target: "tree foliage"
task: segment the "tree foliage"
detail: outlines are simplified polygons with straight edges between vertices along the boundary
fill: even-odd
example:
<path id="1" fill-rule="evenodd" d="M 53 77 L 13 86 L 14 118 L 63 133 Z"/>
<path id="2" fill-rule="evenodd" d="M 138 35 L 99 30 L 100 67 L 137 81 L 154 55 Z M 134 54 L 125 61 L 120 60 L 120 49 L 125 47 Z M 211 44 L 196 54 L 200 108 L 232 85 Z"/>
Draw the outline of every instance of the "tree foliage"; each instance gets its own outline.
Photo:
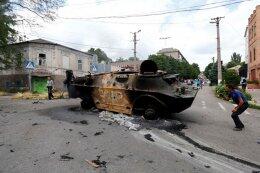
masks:
<path id="1" fill-rule="evenodd" d="M 99 48 L 95 49 L 96 48 L 91 48 L 87 51 L 89 52 L 87 53 L 96 54 L 98 58 L 98 62 L 100 62 L 105 61 L 103 62 L 108 63 L 112 62 L 112 59 L 108 58 L 108 57 L 104 51 Z"/>
<path id="2" fill-rule="evenodd" d="M 226 68 L 231 68 L 235 66 L 240 65 L 241 61 L 241 57 L 243 57 L 241 55 L 234 52 L 231 56 L 231 58 L 230 62 L 227 63 Z"/>
<path id="3" fill-rule="evenodd" d="M 204 71 L 204 75 L 211 81 L 211 85 L 217 85 L 218 83 L 218 72 L 217 63 L 211 63 L 207 65 Z M 226 71 L 226 69 L 223 65 L 222 68 L 222 74 L 223 76 Z"/>
<path id="4" fill-rule="evenodd" d="M 224 80 L 225 84 L 230 85 L 238 86 L 240 82 L 240 77 L 235 70 L 227 70 L 224 74 Z"/>
<path id="5" fill-rule="evenodd" d="M 151 60 L 155 61 L 158 67 L 158 69 L 168 72 L 168 73 L 179 74 L 181 78 L 187 79 L 196 78 L 197 78 L 200 72 L 198 64 L 195 64 L 195 63 L 191 65 L 187 62 L 185 61 L 179 61 L 173 58 L 163 55 L 150 55 L 148 59 Z"/>

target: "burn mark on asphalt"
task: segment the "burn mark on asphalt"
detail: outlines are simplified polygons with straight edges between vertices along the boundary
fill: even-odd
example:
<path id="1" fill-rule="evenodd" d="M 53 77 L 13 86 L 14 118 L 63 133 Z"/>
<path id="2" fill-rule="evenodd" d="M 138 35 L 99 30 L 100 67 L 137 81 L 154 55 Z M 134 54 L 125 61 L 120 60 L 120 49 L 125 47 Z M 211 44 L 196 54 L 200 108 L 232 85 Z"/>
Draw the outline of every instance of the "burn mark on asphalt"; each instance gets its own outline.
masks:
<path id="1" fill-rule="evenodd" d="M 12 148 L 10 151 L 11 152 L 15 152 Z"/>
<path id="2" fill-rule="evenodd" d="M 146 134 L 145 133 L 144 138 L 152 142 L 155 142 L 155 140 L 153 139 L 151 134 Z"/>
<path id="3" fill-rule="evenodd" d="M 33 123 L 32 126 L 40 125 L 38 123 Z"/>
<path id="4" fill-rule="evenodd" d="M 260 165 L 257 164 L 240 158 L 230 155 L 227 154 L 220 151 L 218 151 L 212 148 L 202 145 L 195 141 L 191 138 L 185 135 L 185 133 L 179 131 L 175 131 L 171 129 L 172 130 L 168 129 L 166 131 L 177 135 L 194 146 L 195 147 L 210 153 L 216 154 L 227 158 L 246 165 L 260 169 Z"/>

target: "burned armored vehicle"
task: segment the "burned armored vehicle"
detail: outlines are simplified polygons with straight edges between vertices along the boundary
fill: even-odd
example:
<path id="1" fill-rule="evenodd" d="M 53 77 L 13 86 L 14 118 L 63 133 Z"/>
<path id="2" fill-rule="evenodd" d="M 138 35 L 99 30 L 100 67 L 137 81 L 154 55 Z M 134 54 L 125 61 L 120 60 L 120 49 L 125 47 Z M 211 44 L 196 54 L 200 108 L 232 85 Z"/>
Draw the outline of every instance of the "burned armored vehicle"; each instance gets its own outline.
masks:
<path id="1" fill-rule="evenodd" d="M 167 74 L 163 72 L 158 72 L 156 63 L 150 60 L 146 60 L 141 65 L 140 72 L 128 71 L 124 71 L 105 73 L 92 75 L 92 74 L 87 75 L 84 77 L 74 77 L 72 71 L 66 71 L 66 79 L 64 82 L 67 86 L 70 98 L 82 98 L 81 107 L 85 109 L 95 107 L 102 110 L 106 110 L 114 112 L 123 113 L 129 115 L 141 115 L 148 119 L 155 119 L 169 115 L 171 113 L 178 113 L 190 107 L 197 93 L 197 90 L 188 85 L 184 85 L 178 81 L 178 76 Z"/>

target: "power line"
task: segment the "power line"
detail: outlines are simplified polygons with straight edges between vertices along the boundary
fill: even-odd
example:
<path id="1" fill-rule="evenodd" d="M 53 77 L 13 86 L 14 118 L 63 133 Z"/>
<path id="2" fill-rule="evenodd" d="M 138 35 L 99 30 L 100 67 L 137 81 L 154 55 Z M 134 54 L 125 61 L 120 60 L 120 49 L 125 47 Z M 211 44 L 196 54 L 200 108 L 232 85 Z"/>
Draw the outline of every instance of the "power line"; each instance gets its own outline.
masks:
<path id="1" fill-rule="evenodd" d="M 195 6 L 183 9 L 176 10 L 170 11 L 155 12 L 143 14 L 137 14 L 127 15 L 109 16 L 101 16 L 91 17 L 83 18 L 81 17 L 77 18 L 65 17 L 61 17 L 59 18 L 66 19 L 72 19 L 83 20 L 100 19 L 109 19 L 114 18 L 119 19 L 126 18 L 143 17 L 155 16 L 168 14 L 184 12 L 201 11 L 206 10 L 228 6 L 240 3 L 247 1 L 252 1 L 250 0 L 239 0 L 241 1 L 232 2 L 223 4 L 214 6 L 213 7 L 197 8 L 199 7 L 206 6 L 214 4 L 218 4 L 221 3 L 226 2 L 228 1 L 223 1 L 219 2 L 211 3 L 198 6 Z"/>
<path id="2" fill-rule="evenodd" d="M 95 4 L 102 4 L 111 2 L 116 1 L 120 1 L 118 0 L 99 0 L 101 1 L 90 2 L 78 4 L 72 4 L 68 6 L 81 6 Z"/>
<path id="3" fill-rule="evenodd" d="M 132 50 L 130 49 L 121 48 L 109 47 L 104 46 L 92 45 L 84 44 L 72 42 L 60 40 L 51 38 L 48 38 L 43 36 L 39 36 L 38 32 L 37 34 L 33 35 L 35 34 L 29 34 L 32 36 L 36 36 L 40 38 L 47 39 L 45 40 L 50 40 L 59 42 L 64 43 L 75 45 L 79 45 L 89 47 L 95 47 L 105 49 L 112 49 L 126 51 Z"/>

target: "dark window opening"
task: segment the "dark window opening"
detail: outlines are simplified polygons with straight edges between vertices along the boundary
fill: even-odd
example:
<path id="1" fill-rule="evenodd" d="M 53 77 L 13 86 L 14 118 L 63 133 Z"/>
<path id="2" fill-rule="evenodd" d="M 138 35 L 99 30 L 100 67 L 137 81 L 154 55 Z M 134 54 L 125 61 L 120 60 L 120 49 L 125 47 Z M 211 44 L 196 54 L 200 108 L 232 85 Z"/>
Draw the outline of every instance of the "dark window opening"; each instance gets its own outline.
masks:
<path id="1" fill-rule="evenodd" d="M 39 66 L 45 66 L 46 64 L 46 54 L 39 54 L 39 61 L 38 62 Z"/>

